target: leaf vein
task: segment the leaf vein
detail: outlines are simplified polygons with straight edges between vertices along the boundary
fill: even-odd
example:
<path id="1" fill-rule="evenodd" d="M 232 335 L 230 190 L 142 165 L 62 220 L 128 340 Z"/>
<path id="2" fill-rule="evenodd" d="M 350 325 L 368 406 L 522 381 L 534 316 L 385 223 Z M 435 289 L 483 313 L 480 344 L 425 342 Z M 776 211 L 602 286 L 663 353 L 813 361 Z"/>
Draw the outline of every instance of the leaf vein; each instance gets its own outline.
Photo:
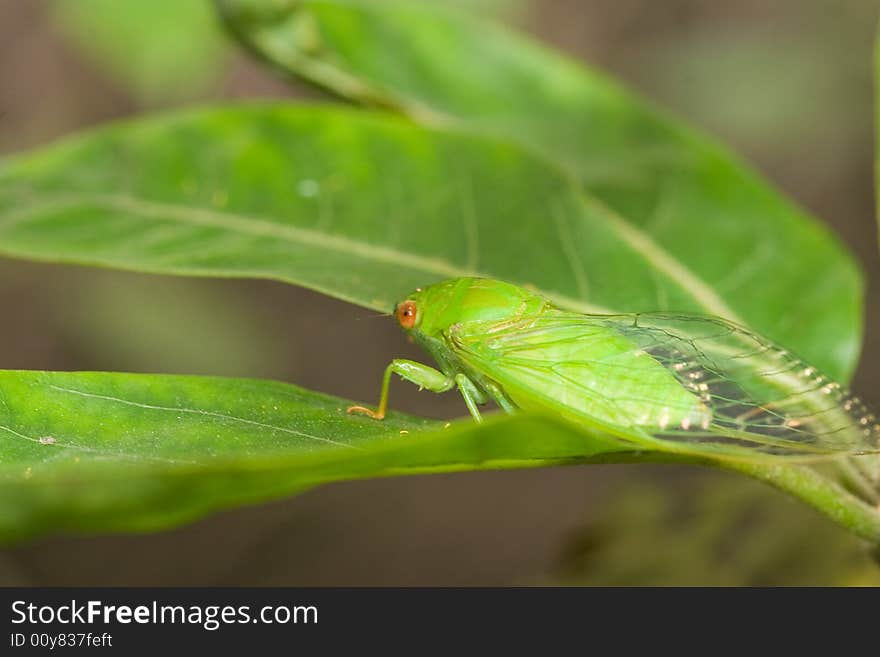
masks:
<path id="1" fill-rule="evenodd" d="M 95 398 L 151 410 L 155 410 L 180 413 L 196 414 L 234 422 L 238 422 L 291 434 L 342 447 L 360 449 L 356 446 L 285 427 L 281 427 L 274 425 L 218 412 L 180 407 L 167 407 L 128 400 L 107 395 L 102 395 L 49 384 L 50 388 L 63 392 L 91 398 Z"/>

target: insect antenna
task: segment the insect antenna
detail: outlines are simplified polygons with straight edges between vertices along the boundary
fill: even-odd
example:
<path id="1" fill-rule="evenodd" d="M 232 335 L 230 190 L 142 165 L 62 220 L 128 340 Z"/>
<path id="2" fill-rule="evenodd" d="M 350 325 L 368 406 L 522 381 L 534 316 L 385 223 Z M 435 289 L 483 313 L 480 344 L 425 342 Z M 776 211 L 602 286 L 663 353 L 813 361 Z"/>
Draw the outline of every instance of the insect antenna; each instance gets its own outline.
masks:
<path id="1" fill-rule="evenodd" d="M 386 319 L 393 316 L 393 312 L 376 312 L 362 315 L 358 317 L 357 316 L 357 320 L 366 319 L 377 319 L 381 318 Z"/>

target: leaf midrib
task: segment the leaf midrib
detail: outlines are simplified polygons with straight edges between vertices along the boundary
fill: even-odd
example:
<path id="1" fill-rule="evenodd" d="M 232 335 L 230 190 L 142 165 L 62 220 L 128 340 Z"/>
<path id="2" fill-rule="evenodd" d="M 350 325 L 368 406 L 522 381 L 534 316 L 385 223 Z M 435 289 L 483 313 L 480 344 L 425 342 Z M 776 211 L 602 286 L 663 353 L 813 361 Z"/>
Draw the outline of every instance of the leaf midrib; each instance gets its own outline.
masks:
<path id="1" fill-rule="evenodd" d="M 386 264 L 405 267 L 431 275 L 447 278 L 468 277 L 494 278 L 493 274 L 466 267 L 457 266 L 447 261 L 427 256 L 419 256 L 408 252 L 297 226 L 283 225 L 268 219 L 226 211 L 163 203 L 118 194 L 65 194 L 52 197 L 0 216 L 0 232 L 10 226 L 42 213 L 91 207 L 128 212 L 146 218 L 178 221 L 186 224 L 225 229 L 241 233 L 274 238 L 300 244 L 322 248 Z M 585 313 L 614 314 L 614 310 L 548 291 L 538 290 L 562 304 Z M 361 301 L 355 301 L 361 305 L 372 308 Z"/>
<path id="2" fill-rule="evenodd" d="M 46 198 L 2 215 L 0 231 L 42 213 L 91 207 L 128 212 L 141 217 L 228 230 L 240 233 L 274 238 L 360 257 L 368 260 L 424 272 L 428 275 L 446 278 L 469 277 L 493 278 L 492 274 L 471 267 L 461 266 L 439 259 L 297 226 L 284 225 L 265 218 L 226 211 L 158 202 L 122 194 L 80 194 L 70 193 Z M 696 303 L 708 312 L 741 324 L 747 324 L 712 290 L 709 285 L 661 247 L 646 234 L 630 224 L 612 210 L 578 187 L 577 194 L 580 202 L 602 214 L 617 235 L 654 267 L 691 296 Z M 566 307 L 586 313 L 615 314 L 619 311 L 551 291 L 538 288 L 540 292 Z"/>

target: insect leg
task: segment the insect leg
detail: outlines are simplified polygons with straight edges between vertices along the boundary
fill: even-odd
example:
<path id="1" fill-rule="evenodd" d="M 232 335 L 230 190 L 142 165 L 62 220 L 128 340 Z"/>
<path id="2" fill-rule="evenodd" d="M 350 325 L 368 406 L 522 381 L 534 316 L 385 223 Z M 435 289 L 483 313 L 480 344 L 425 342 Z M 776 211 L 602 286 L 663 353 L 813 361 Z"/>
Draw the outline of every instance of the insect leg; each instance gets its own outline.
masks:
<path id="1" fill-rule="evenodd" d="M 505 412 L 510 413 L 516 412 L 517 408 L 515 404 L 499 386 L 490 382 L 486 384 L 487 390 L 493 399 Z"/>
<path id="2" fill-rule="evenodd" d="M 454 380 L 470 412 L 476 422 L 481 422 L 482 418 L 477 405 L 486 401 L 485 396 L 465 374 L 460 373 L 455 375 Z"/>
<path id="3" fill-rule="evenodd" d="M 404 359 L 395 359 L 387 367 L 383 376 L 380 400 L 376 411 L 360 406 L 352 406 L 347 409 L 347 413 L 362 413 L 379 420 L 383 419 L 386 414 L 391 374 L 396 372 L 400 377 L 417 385 L 422 389 L 427 389 L 438 393 L 448 391 L 455 385 L 455 381 L 438 370 L 423 364 Z"/>

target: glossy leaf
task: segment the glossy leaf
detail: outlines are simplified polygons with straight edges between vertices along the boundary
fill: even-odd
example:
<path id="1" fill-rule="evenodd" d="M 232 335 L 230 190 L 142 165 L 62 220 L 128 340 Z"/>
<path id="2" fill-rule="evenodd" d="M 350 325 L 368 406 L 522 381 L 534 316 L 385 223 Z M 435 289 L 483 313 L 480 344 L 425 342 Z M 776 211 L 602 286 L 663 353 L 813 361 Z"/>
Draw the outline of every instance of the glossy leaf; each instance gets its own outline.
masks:
<path id="1" fill-rule="evenodd" d="M 382 311 L 411 289 L 449 276 L 485 275 L 531 285 L 566 307 L 583 311 L 692 310 L 735 318 L 793 349 L 840 379 L 852 372 L 859 338 L 861 279 L 847 255 L 820 225 L 784 201 L 717 146 L 658 115 L 606 80 L 515 35 L 427 3 L 248 2 L 221 3 L 241 39 L 280 66 L 346 96 L 405 114 L 406 118 L 342 109 L 265 104 L 190 111 L 115 124 L 0 162 L 0 253 L 17 257 L 171 274 L 272 278 L 305 286 Z M 348 402 L 265 381 L 115 374 L 2 372 L 0 381 L 0 538 L 11 540 L 53 531 L 153 530 L 186 521 L 213 510 L 273 498 L 333 480 L 406 473 L 622 460 L 703 460 L 657 453 L 639 453 L 551 418 L 526 415 L 495 418 L 479 427 L 467 420 L 450 426 L 398 415 L 383 423 L 344 414 Z M 794 493 L 869 541 L 880 542 L 877 513 L 814 472 L 800 467 L 722 463 Z"/>
<path id="2" fill-rule="evenodd" d="M 329 481 L 427 472 L 525 467 L 581 462 L 658 461 L 708 463 L 679 455 L 631 451 L 631 447 L 549 417 L 528 415 L 494 416 L 479 426 L 468 420 L 450 424 L 393 414 L 381 422 L 345 413 L 346 401 L 272 381 L 110 373 L 0 372 L 0 541 L 13 541 L 51 531 L 150 531 L 189 521 L 214 510 L 280 497 Z M 722 467 L 744 472 L 795 494 L 864 538 L 880 543 L 880 514 L 806 468 L 729 462 Z"/>
<path id="3" fill-rule="evenodd" d="M 606 230 L 618 233 L 623 241 L 650 259 L 659 278 L 683 281 L 697 302 L 683 307 L 681 298 L 658 294 L 649 309 L 700 310 L 738 320 L 796 350 L 838 378 L 848 378 L 855 364 L 861 337 L 862 279 L 851 259 L 827 229 L 782 197 L 721 146 L 638 99 L 606 77 L 502 27 L 438 3 L 386 0 L 365 1 L 307 0 L 282 4 L 260 0 L 215 0 L 221 14 L 241 43 L 278 67 L 347 98 L 398 112 L 424 125 L 443 125 L 524 145 L 548 159 L 603 204 Z M 642 273 L 616 278 L 615 291 L 624 304 L 646 301 L 629 287 L 642 283 Z M 575 248 L 586 260 L 594 255 Z"/>
<path id="4" fill-rule="evenodd" d="M 735 312 L 719 294 L 555 168 L 523 147 L 500 140 L 417 126 L 395 119 L 350 110 L 265 104 L 185 112 L 111 125 L 10 160 L 0 168 L 0 254 L 44 260 L 90 264 L 157 273 L 271 278 L 302 285 L 384 312 L 413 288 L 453 276 L 490 276 L 532 286 L 567 307 L 582 311 L 639 311 L 671 308 L 732 316 L 747 324 L 761 324 L 769 309 L 759 293 Z M 839 378 L 851 365 L 840 346 L 852 339 L 839 277 L 853 273 L 836 244 L 814 240 L 821 231 L 807 223 L 790 232 L 795 251 L 776 253 L 768 276 L 803 288 L 775 308 L 772 336 Z M 796 322 L 805 300 L 814 301 L 809 317 Z M 818 281 L 812 274 L 821 262 L 830 269 Z"/>
<path id="5" fill-rule="evenodd" d="M 13 540 L 47 531 L 152 530 L 189 520 L 216 509 L 277 497 L 332 480 L 406 473 L 496 467 L 525 467 L 623 449 L 600 437 L 591 438 L 555 423 L 524 417 L 491 423 L 480 431 L 469 419 L 444 429 L 444 423 L 393 414 L 382 422 L 345 413 L 349 402 L 273 381 L 106 373 L 61 373 L 0 371 L 0 540 Z"/>

